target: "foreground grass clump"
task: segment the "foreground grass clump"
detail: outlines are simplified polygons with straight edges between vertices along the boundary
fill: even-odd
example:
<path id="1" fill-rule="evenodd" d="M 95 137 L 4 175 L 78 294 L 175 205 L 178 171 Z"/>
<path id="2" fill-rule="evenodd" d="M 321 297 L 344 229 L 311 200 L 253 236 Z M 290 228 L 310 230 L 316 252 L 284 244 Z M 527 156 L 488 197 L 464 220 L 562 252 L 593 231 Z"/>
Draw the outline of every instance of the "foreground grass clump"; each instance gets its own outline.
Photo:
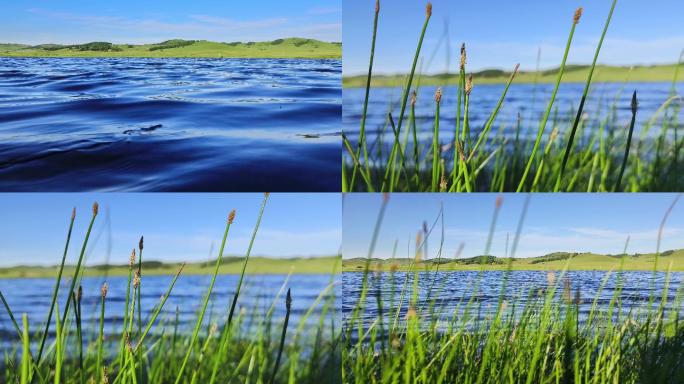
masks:
<path id="1" fill-rule="evenodd" d="M 440 300 L 454 291 L 438 277 L 439 266 L 425 267 L 419 264 L 426 247 L 427 237 L 417 236 L 415 262 L 407 272 L 396 272 L 394 268 L 379 272 L 370 271 L 369 265 L 385 209 L 383 204 L 369 250 L 367 269 L 349 276 L 360 277 L 359 287 L 344 287 L 354 293 L 356 302 L 344 315 L 343 381 L 350 383 L 684 383 L 684 326 L 679 318 L 682 305 L 681 283 L 672 295 L 669 270 L 665 275 L 662 288 L 652 285 L 649 298 L 640 306 L 627 309 L 623 302 L 631 283 L 622 278 L 621 269 L 617 272 L 615 290 L 608 301 L 601 295 L 611 274 L 607 273 L 600 283 L 595 297 L 585 297 L 566 276 L 567 268 L 547 274 L 547 279 L 528 291 L 509 294 L 508 273 L 500 281 L 488 282 L 480 273 L 475 281 L 466 284 L 473 294 L 464 296 L 447 310 Z M 487 304 L 482 303 L 483 283 L 500 286 L 500 294 Z M 511 252 L 514 256 L 525 215 L 525 206 Z M 490 247 L 499 208 L 497 204 L 486 249 Z M 658 262 L 657 257 L 653 266 L 653 281 L 655 281 Z M 668 213 L 663 220 L 661 231 L 667 219 Z"/>
<path id="2" fill-rule="evenodd" d="M 299 324 L 293 324 L 290 318 L 292 301 L 297 300 L 296 293 L 287 288 L 288 278 L 268 308 L 256 306 L 252 312 L 237 308 L 243 279 L 268 197 L 266 193 L 242 266 L 242 271 L 229 308 L 207 310 L 221 264 L 225 245 L 236 214 L 233 210 L 229 215 L 210 284 L 202 300 L 191 331 L 179 327 L 178 308 L 174 319 L 159 316 L 183 268 L 179 269 L 158 304 L 148 313 L 141 310 L 140 299 L 145 280 L 142 258 L 144 246 L 142 237 L 130 257 L 121 332 L 105 330 L 104 317 L 108 291 L 112 288 L 106 283 L 101 287 L 99 309 L 93 313 L 82 313 L 80 283 L 83 273 L 82 263 L 91 229 L 99 210 L 96 203 L 77 264 L 71 278 L 69 291 L 60 293 L 62 268 L 56 282 L 50 311 L 47 315 L 44 329 L 29 329 L 27 314 L 15 317 L 4 295 L 0 294 L 5 309 L 16 329 L 16 340 L 6 340 L 11 347 L 4 353 L 0 374 L 0 382 L 13 383 L 226 383 L 340 383 L 340 353 L 337 348 L 339 333 L 335 328 L 333 274 L 330 284 L 300 318 Z M 320 319 L 315 321 L 317 326 L 304 329 L 316 310 L 320 312 Z M 286 310 L 284 319 L 274 319 L 276 305 Z M 71 219 L 64 256 L 67 252 L 75 215 Z M 56 299 L 61 294 L 69 297 L 62 309 Z"/>
<path id="3" fill-rule="evenodd" d="M 613 192 L 618 191 L 676 191 L 684 189 L 684 180 L 680 171 L 684 137 L 678 132 L 681 101 L 675 87 L 679 74 L 679 65 L 675 65 L 670 96 L 644 124 L 637 125 L 638 95 L 634 90 L 630 105 L 622 105 L 615 102 L 607 107 L 600 105 L 595 116 L 585 114 L 585 103 L 590 91 L 602 45 L 618 0 L 613 0 L 591 65 L 586 70 L 585 86 L 577 108 L 570 111 L 570 121 L 562 120 L 555 105 L 557 92 L 563 80 L 570 48 L 583 12 L 579 7 L 573 16 L 563 58 L 559 68 L 554 71 L 553 89 L 539 120 L 525 121 L 520 114 L 512 135 L 503 133 L 505 127 L 493 128 L 510 86 L 518 74 L 518 65 L 510 74 L 497 104 L 481 128 L 470 125 L 471 95 L 478 81 L 466 72 L 467 57 L 465 44 L 461 47 L 460 70 L 457 78 L 448 80 L 457 84 L 456 105 L 442 105 L 443 90 L 437 89 L 434 100 L 434 119 L 428 122 L 417 121 L 416 107 L 417 93 L 413 85 L 420 82 L 416 70 L 424 38 L 432 16 L 432 5 L 428 3 L 424 26 L 419 36 L 413 63 L 405 79 L 397 117 L 388 112 L 385 124 L 377 129 L 377 136 L 369 140 L 366 122 L 370 89 L 372 84 L 374 54 L 380 6 L 376 3 L 369 69 L 365 84 L 366 89 L 358 138 L 354 144 L 343 134 L 344 157 L 342 167 L 342 191 L 420 192 L 543 191 Z M 456 121 L 453 127 L 440 126 L 440 109 L 456 110 Z M 621 110 L 629 111 L 630 122 L 625 125 L 621 122 Z M 431 132 L 431 140 L 419 141 L 419 132 Z M 429 124 L 427 130 L 419 128 L 419 124 Z M 444 130 L 451 131 L 445 139 Z"/>

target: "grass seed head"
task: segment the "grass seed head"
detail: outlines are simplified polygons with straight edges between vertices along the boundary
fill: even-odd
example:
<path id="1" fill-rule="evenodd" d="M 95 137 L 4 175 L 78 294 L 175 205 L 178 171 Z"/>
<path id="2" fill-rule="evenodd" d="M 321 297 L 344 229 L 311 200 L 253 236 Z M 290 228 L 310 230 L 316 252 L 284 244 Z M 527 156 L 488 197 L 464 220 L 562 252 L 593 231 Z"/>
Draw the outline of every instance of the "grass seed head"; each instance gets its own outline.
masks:
<path id="1" fill-rule="evenodd" d="M 383 194 L 383 204 L 387 204 L 390 198 L 390 194 L 386 192 L 384 193 Z"/>
<path id="2" fill-rule="evenodd" d="M 413 90 L 411 95 L 410 104 L 414 108 L 417 100 L 417 94 L 415 90 Z"/>
<path id="3" fill-rule="evenodd" d="M 139 287 L 141 278 L 140 271 L 138 270 L 135 271 L 133 286 L 134 284 L 134 288 L 136 288 L 137 289 Z"/>
<path id="4" fill-rule="evenodd" d="M 76 215 L 76 209 L 77 208 L 73 207 L 71 216 L 71 220 L 74 220 Z"/>
<path id="5" fill-rule="evenodd" d="M 501 195 L 499 195 L 496 197 L 495 204 L 496 209 L 500 209 L 503 203 L 503 196 Z"/>
<path id="6" fill-rule="evenodd" d="M 376 0 L 375 9 L 375 13 L 378 14 L 380 10 L 380 1 L 378 0 Z"/>
<path id="7" fill-rule="evenodd" d="M 144 240 L 143 236 L 141 236 L 139 242 L 139 250 L 142 251 L 143 249 L 144 244 Z"/>
<path id="8" fill-rule="evenodd" d="M 97 215 L 99 211 L 99 204 L 96 202 L 94 202 L 92 210 L 93 210 L 93 216 L 97 216 Z"/>
<path id="9" fill-rule="evenodd" d="M 430 18 L 432 14 L 432 3 L 430 2 L 428 2 L 426 8 L 426 12 L 427 18 Z"/>
<path id="10" fill-rule="evenodd" d="M 435 94 L 435 100 L 437 104 L 439 104 L 441 103 L 442 95 L 442 89 L 440 88 L 438 88 Z"/>
<path id="11" fill-rule="evenodd" d="M 446 178 L 444 174 L 441 175 L 440 186 L 440 192 L 446 192 L 447 187 L 447 183 Z"/>
<path id="12" fill-rule="evenodd" d="M 231 224 L 233 223 L 235 217 L 236 211 L 234 208 L 229 214 L 228 217 L 228 223 Z"/>
<path id="13" fill-rule="evenodd" d="M 465 92 L 468 96 L 471 94 L 473 86 L 473 78 L 472 74 L 470 74 L 466 82 L 465 88 Z"/>
<path id="14" fill-rule="evenodd" d="M 129 258 L 129 267 L 131 267 L 135 264 L 136 260 L 136 253 L 135 249 L 133 249 Z"/>
<path id="15" fill-rule="evenodd" d="M 637 110 L 638 106 L 637 94 L 636 90 L 635 90 L 632 97 L 631 106 L 632 113 L 635 114 Z"/>
<path id="16" fill-rule="evenodd" d="M 103 378 L 102 383 L 105 384 L 109 384 L 109 379 L 107 367 L 103 367 Z"/>
<path id="17" fill-rule="evenodd" d="M 573 23 L 576 24 L 578 24 L 581 18 L 583 12 L 583 8 L 581 7 L 579 7 L 575 12 L 573 19 Z"/>
<path id="18" fill-rule="evenodd" d="M 102 284 L 101 291 L 102 298 L 105 298 L 107 294 L 108 290 L 108 285 L 106 282 Z"/>
<path id="19" fill-rule="evenodd" d="M 556 278 L 555 272 L 551 271 L 550 271 L 548 272 L 547 273 L 547 282 L 548 286 L 551 286 L 555 284 Z"/>
<path id="20" fill-rule="evenodd" d="M 465 66 L 467 61 L 466 47 L 465 43 L 462 43 L 461 49 L 460 52 L 460 68 L 463 72 L 465 70 Z"/>
<path id="21" fill-rule="evenodd" d="M 77 295 L 77 300 L 80 302 L 82 298 L 83 293 L 82 286 L 80 285 L 78 286 Z"/>
<path id="22" fill-rule="evenodd" d="M 417 313 L 415 307 L 412 305 L 410 305 L 408 310 L 406 314 L 406 319 L 409 320 L 415 319 L 417 317 Z"/>
<path id="23" fill-rule="evenodd" d="M 288 290 L 286 297 L 286 309 L 288 312 L 291 308 L 292 299 L 291 296 L 291 291 L 289 287 Z"/>

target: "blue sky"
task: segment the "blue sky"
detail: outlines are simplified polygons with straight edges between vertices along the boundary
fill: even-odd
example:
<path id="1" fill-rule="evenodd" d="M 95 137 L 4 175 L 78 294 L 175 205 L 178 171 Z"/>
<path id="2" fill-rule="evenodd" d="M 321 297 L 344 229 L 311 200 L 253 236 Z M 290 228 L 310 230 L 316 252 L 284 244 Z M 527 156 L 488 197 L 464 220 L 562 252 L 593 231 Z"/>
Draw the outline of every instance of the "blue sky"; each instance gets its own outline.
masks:
<path id="1" fill-rule="evenodd" d="M 75 262 L 91 215 L 93 202 L 98 201 L 101 208 L 94 227 L 88 259 L 88 264 L 101 263 L 107 258 L 111 233 L 111 263 L 125 264 L 132 248 L 137 246 L 140 235 L 145 235 L 145 259 L 189 262 L 207 260 L 213 243 L 213 258 L 217 254 L 228 214 L 233 207 L 238 211 L 224 253 L 228 255 L 244 255 L 252 232 L 263 196 L 262 194 L 218 194 L 130 193 L 26 194 L 3 194 L 0 198 L 0 266 L 24 264 L 60 264 L 72 206 L 77 208 L 77 213 L 69 256 L 70 262 Z M 341 201 L 339 194 L 271 194 L 253 250 L 252 254 L 276 257 L 333 255 L 339 252 L 341 239 L 340 217 Z"/>
<path id="2" fill-rule="evenodd" d="M 541 68 L 556 67 L 560 64 L 575 8 L 584 5 L 584 14 L 577 28 L 568 61 L 572 63 L 590 63 L 610 8 L 611 1 L 586 1 L 492 0 L 470 1 L 434 0 L 432 17 L 423 48 L 423 72 L 443 72 L 447 66 L 447 46 L 442 38 L 447 30 L 450 44 L 450 70 L 457 70 L 460 43 L 465 42 L 468 48 L 468 68 L 475 70 L 490 68 L 512 69 L 518 62 L 523 69 L 535 69 L 538 48 L 541 48 Z M 684 46 L 684 31 L 681 20 L 684 13 L 684 2 L 679 0 L 630 1 L 620 0 L 617 5 L 599 60 L 606 64 L 627 65 L 675 62 Z M 409 71 L 425 15 L 425 1 L 417 0 L 382 0 L 376 50 L 375 73 L 404 73 Z M 374 0 L 343 0 L 344 75 L 358 74 L 367 71 L 372 32 Z"/>
<path id="3" fill-rule="evenodd" d="M 655 252 L 659 225 L 665 213 L 675 198 L 676 194 L 641 194 L 533 194 L 516 256 L 521 257 L 537 256 L 559 251 L 619 254 L 623 251 L 627 235 L 631 237 L 627 253 Z M 415 247 L 415 237 L 425 219 L 431 225 L 438 216 L 440 204 L 444 203 L 445 221 L 445 238 L 442 257 L 454 258 L 462 242 L 464 246 L 461 257 L 470 257 L 483 254 L 497 195 L 484 193 L 469 195 L 419 194 L 393 194 L 390 198 L 374 257 L 391 258 L 394 241 L 398 241 L 398 257 L 407 257 L 407 250 Z M 377 194 L 346 194 L 343 204 L 343 258 L 366 257 L 374 224 L 383 198 Z M 525 195 L 505 194 L 490 254 L 501 256 L 505 255 L 506 237 L 510 233 L 510 245 L 514 237 L 525 199 Z M 661 250 L 684 248 L 684 199 L 674 207 L 666 226 Z M 439 223 L 428 242 L 428 257 L 436 257 L 439 246 L 441 229 Z"/>
<path id="4" fill-rule="evenodd" d="M 35 44 L 48 43 L 81 43 L 93 41 L 107 41 L 117 43 L 151 43 L 175 38 L 190 39 L 201 39 L 224 42 L 239 41 L 261 41 L 287 37 L 302 37 L 341 42 L 341 4 L 339 0 L 318 0 L 314 1 L 298 0 L 285 1 L 275 0 L 244 1 L 206 0 L 189 1 L 185 0 L 119 0 L 115 1 L 57 0 L 14 0 L 4 2 L 0 16 L 0 42 Z"/>

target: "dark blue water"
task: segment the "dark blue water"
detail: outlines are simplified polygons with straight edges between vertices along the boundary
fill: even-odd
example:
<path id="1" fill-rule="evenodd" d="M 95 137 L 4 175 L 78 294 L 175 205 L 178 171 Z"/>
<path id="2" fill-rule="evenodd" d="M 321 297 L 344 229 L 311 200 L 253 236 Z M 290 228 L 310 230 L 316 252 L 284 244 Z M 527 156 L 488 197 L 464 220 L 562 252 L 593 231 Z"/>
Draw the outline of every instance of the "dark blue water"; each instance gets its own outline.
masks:
<path id="1" fill-rule="evenodd" d="M 293 275 L 287 280 L 287 275 L 246 275 L 236 310 L 240 314 L 246 329 L 254 329 L 263 321 L 269 308 L 273 306 L 272 324 L 281 327 L 286 312 L 285 299 L 287 289 L 291 288 L 292 302 L 289 328 L 293 332 L 304 321 L 306 331 L 317 328 L 326 299 L 334 294 L 337 301 L 339 297 L 339 282 L 331 286 L 331 275 Z M 16 279 L 0 279 L 0 289 L 7 300 L 19 324 L 23 313 L 28 314 L 29 326 L 32 333 L 43 328 L 50 306 L 55 279 L 49 278 L 20 278 Z M 181 275 L 158 317 L 157 327 L 152 330 L 158 332 L 164 327 L 170 332 L 173 328 L 173 323 L 178 310 L 180 332 L 191 332 L 195 324 L 211 279 L 209 275 Z M 205 319 L 206 325 L 210 322 L 222 325 L 226 320 L 239 276 L 235 275 L 218 275 Z M 109 335 L 120 334 L 125 303 L 127 277 L 107 277 L 109 287 L 105 308 L 105 332 Z M 91 332 L 99 321 L 100 288 L 103 281 L 102 277 L 85 277 L 82 282 L 83 290 L 82 307 L 84 328 Z M 169 287 L 172 276 L 143 276 L 141 298 L 143 318 L 147 319 Z M 17 334 L 5 309 L 0 306 L 0 346 L 16 341 Z M 62 312 L 70 282 L 63 279 L 59 303 Z M 337 327 L 341 320 L 333 318 L 340 313 L 329 309 L 324 320 L 328 324 L 334 320 Z M 312 315 L 304 320 L 303 315 L 312 308 Z M 316 299 L 323 293 L 322 299 L 316 304 Z M 55 329 L 53 316 L 52 336 Z M 334 280 L 340 280 L 338 275 Z"/>
<path id="2" fill-rule="evenodd" d="M 617 114 L 617 123 L 608 125 L 606 129 L 625 129 L 631 118 L 631 99 L 633 91 L 637 90 L 639 106 L 634 134 L 639 134 L 647 121 L 655 114 L 656 110 L 672 96 L 672 83 L 599 83 L 593 84 L 584 108 L 588 126 L 596 130 L 598 125 L 614 107 Z M 536 133 L 553 91 L 554 84 L 512 84 L 492 129 L 494 134 L 500 129 L 509 137 L 514 138 L 519 115 L 521 120 L 521 134 Z M 392 112 L 394 120 L 398 122 L 402 93 L 402 88 L 372 88 L 370 94 L 366 126 L 370 139 L 374 140 L 378 132 L 385 132 L 385 140 L 391 143 L 394 137 L 391 128 L 386 127 L 388 112 Z M 478 134 L 495 108 L 505 88 L 503 84 L 476 84 L 470 96 L 469 117 L 472 135 Z M 550 134 L 553 128 L 552 119 L 556 116 L 561 134 L 570 129 L 583 92 L 584 84 L 567 83 L 560 86 L 554 105 L 554 110 L 546 128 L 546 135 Z M 424 86 L 419 88 L 416 106 L 416 120 L 419 140 L 425 142 L 432 141 L 435 110 L 434 95 L 438 87 Z M 353 142 L 357 141 L 362 114 L 365 88 L 344 89 L 343 102 L 343 126 L 345 133 Z M 444 88 L 440 112 L 440 135 L 445 141 L 453 138 L 456 125 L 457 87 L 449 86 Z M 678 95 L 684 94 L 684 83 L 677 83 Z M 656 124 L 649 134 L 660 134 L 660 125 Z M 679 130 L 684 122 L 684 110 L 680 110 Z M 408 119 L 408 108 L 404 119 Z"/>
<path id="3" fill-rule="evenodd" d="M 15 191 L 340 191 L 340 172 L 341 60 L 243 59 L 35 58 L 0 58 L 0 191 Z"/>
<path id="4" fill-rule="evenodd" d="M 653 297 L 657 306 L 662 298 L 666 277 L 666 273 L 658 273 L 653 280 L 653 272 L 624 272 L 620 278 L 617 272 L 612 272 L 601 290 L 607 271 L 569 271 L 564 277 L 558 272 L 554 273 L 555 278 L 550 286 L 547 271 L 511 271 L 503 297 L 508 303 L 508 311 L 516 305 L 518 315 L 529 300 L 542 300 L 545 294 L 540 297 L 538 292 L 544 292 L 555 285 L 557 291 L 556 300 L 563 300 L 566 277 L 570 288 L 570 300 L 575 300 L 576 289 L 580 291 L 579 320 L 586 319 L 595 301 L 598 311 L 607 310 L 621 280 L 622 288 L 618 295 L 621 301 L 623 315 L 631 313 L 636 317 L 648 308 L 649 300 Z M 479 308 L 480 320 L 496 311 L 501 295 L 504 271 L 471 271 L 451 271 L 431 273 L 419 272 L 417 308 L 425 316 L 429 316 L 429 307 L 434 301 L 439 324 L 447 324 L 455 314 L 462 314 L 469 301 L 473 299 L 471 313 Z M 386 324 L 392 319 L 399 307 L 399 321 L 403 320 L 409 306 L 408 301 L 412 294 L 413 274 L 409 275 L 409 284 L 403 302 L 401 296 L 406 278 L 406 273 L 396 272 L 393 281 L 390 272 L 370 277 L 365 311 L 361 314 L 364 324 L 369 325 L 378 318 L 377 296 L 379 292 L 382 299 Z M 342 316 L 346 321 L 356 306 L 360 297 L 363 272 L 345 272 L 342 278 Z M 667 296 L 668 308 L 672 309 L 678 304 L 676 298 L 682 294 L 684 273 L 671 273 Z M 393 316 L 386 315 L 390 309 Z M 684 307 L 677 308 L 684 313 Z"/>

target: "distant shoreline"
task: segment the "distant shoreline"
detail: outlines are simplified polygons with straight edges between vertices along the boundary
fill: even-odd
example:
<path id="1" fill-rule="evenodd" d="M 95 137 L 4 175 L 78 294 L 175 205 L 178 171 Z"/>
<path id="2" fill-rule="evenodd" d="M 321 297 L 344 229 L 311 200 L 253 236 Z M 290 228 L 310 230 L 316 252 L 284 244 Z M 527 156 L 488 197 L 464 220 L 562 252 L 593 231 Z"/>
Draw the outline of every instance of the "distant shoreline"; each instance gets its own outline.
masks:
<path id="1" fill-rule="evenodd" d="M 656 82 L 673 82 L 677 64 L 669 64 L 667 65 L 638 66 L 629 67 L 625 66 L 607 66 L 601 65 L 597 66 L 593 78 L 593 83 Z M 556 82 L 558 68 L 538 72 L 532 71 L 522 71 L 516 74 L 513 84 L 547 84 Z M 414 84 L 421 86 L 437 86 L 458 85 L 459 73 L 442 74 L 417 76 L 414 79 Z M 483 84 L 505 84 L 512 73 L 501 70 L 484 70 L 472 73 L 474 85 Z M 585 83 L 589 73 L 589 65 L 567 65 L 561 83 Z M 371 79 L 371 87 L 402 87 L 405 75 L 398 74 L 394 75 L 374 75 Z M 358 88 L 366 86 L 367 77 L 363 75 L 343 76 L 343 88 Z M 680 65 L 677 82 L 684 82 L 684 65 Z"/>
<path id="2" fill-rule="evenodd" d="M 226 43 L 201 40 L 168 40 L 160 43 L 136 45 L 130 44 L 115 44 L 107 42 L 96 42 L 66 45 L 60 44 L 51 44 L 31 45 L 0 43 L 0 57 L 43 58 L 226 58 L 255 59 L 262 58 L 285 59 L 340 59 L 342 55 L 340 43 L 323 42 L 318 40 L 301 38 L 289 38 L 263 42 L 240 42 Z"/>
<path id="3" fill-rule="evenodd" d="M 341 271 L 341 258 L 337 256 L 322 256 L 320 257 L 281 258 L 255 257 L 250 257 L 246 270 L 246 274 L 287 274 L 291 272 L 295 274 L 330 274 Z M 53 278 L 57 276 L 59 265 L 54 266 L 28 266 L 0 267 L 0 279 L 31 278 Z M 180 267 L 181 263 L 166 263 L 155 261 L 145 261 L 142 266 L 142 275 L 148 276 L 174 275 Z M 128 276 L 129 270 L 128 265 L 93 265 L 84 267 L 84 276 L 103 276 L 106 272 L 108 276 Z M 182 275 L 197 275 L 212 274 L 215 266 L 215 260 L 205 261 L 206 262 L 188 263 L 183 269 Z M 244 257 L 223 257 L 219 274 L 240 274 Z M 67 277 L 73 275 L 74 265 L 65 265 L 63 275 Z"/>
<path id="4" fill-rule="evenodd" d="M 414 271 L 437 270 L 446 272 L 455 271 L 505 271 L 510 266 L 511 270 L 522 271 L 557 271 L 562 270 L 567 266 L 568 270 L 579 271 L 609 271 L 618 272 L 622 265 L 623 271 L 653 271 L 656 254 L 611 255 L 587 253 L 555 252 L 544 256 L 512 259 L 492 256 L 478 256 L 470 258 L 456 259 L 436 259 L 422 260 L 416 265 L 413 259 L 372 259 L 370 265 L 371 271 L 393 271 L 404 272 L 409 270 Z M 658 257 L 658 271 L 667 271 L 669 267 L 672 272 L 684 272 L 684 249 L 661 252 Z M 367 260 L 358 258 L 342 260 L 342 272 L 364 272 Z"/>

